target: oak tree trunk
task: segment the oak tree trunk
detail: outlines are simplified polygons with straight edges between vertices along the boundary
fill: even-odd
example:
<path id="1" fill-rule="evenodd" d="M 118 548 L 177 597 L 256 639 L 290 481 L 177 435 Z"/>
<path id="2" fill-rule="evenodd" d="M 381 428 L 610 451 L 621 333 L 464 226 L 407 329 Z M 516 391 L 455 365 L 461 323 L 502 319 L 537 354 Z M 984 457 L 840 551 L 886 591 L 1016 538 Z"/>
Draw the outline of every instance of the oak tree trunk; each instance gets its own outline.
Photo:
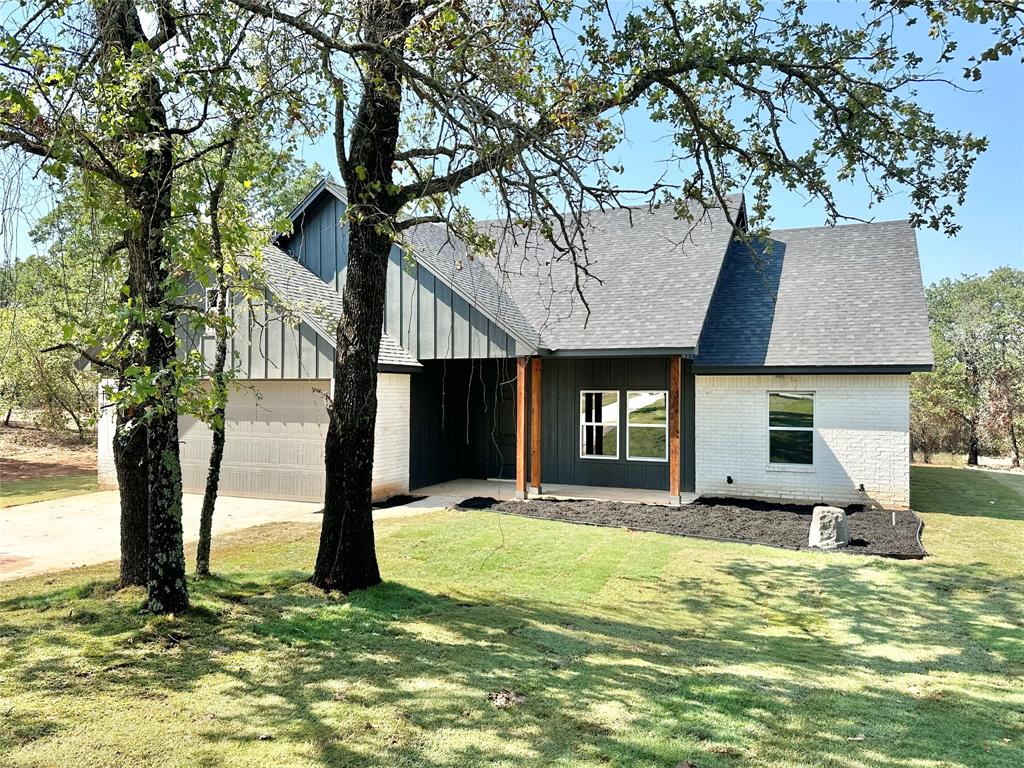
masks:
<path id="1" fill-rule="evenodd" d="M 148 504 L 148 555 L 146 572 L 149 610 L 160 613 L 176 612 L 188 607 L 181 522 L 182 494 L 174 374 L 170 367 L 176 356 L 175 313 L 169 308 L 166 293 L 171 275 L 171 257 L 164 238 L 171 219 L 171 195 L 174 165 L 173 141 L 169 132 L 161 82 L 155 73 L 142 74 L 129 106 L 128 137 L 144 146 L 139 172 L 121 184 L 126 205 L 137 217 L 125 236 L 129 294 L 140 315 L 136 321 L 142 341 L 140 355 L 146 369 L 153 373 L 152 392 L 138 407 L 138 417 L 145 426 L 145 457 Z M 108 0 L 95 6 L 101 65 L 135 56 L 138 48 L 150 45 L 133 0 Z"/>
<path id="2" fill-rule="evenodd" d="M 1011 466 L 1014 468 L 1020 468 L 1020 449 L 1017 435 L 1015 422 L 1011 420 L 1009 428 L 1009 432 L 1011 452 Z"/>
<path id="3" fill-rule="evenodd" d="M 346 593 L 378 584 L 381 580 L 375 550 L 371 505 L 374 438 L 377 404 L 377 365 L 383 321 L 387 262 L 393 240 L 392 233 L 401 203 L 393 193 L 393 165 L 399 135 L 402 85 L 393 59 L 382 56 L 368 57 L 362 80 L 365 85 L 352 128 L 347 158 L 338 158 L 348 193 L 348 268 L 343 294 L 343 316 L 337 328 L 334 386 L 325 451 L 326 487 L 321 537 L 312 583 L 326 590 L 338 590 Z M 395 56 L 402 56 L 405 31 L 416 5 L 398 0 L 375 0 L 361 5 L 361 21 L 367 42 L 391 47 Z"/>
<path id="4" fill-rule="evenodd" d="M 969 435 L 968 439 L 969 443 L 967 462 L 967 466 L 978 466 L 979 462 L 980 446 L 977 424 L 971 423 L 969 430 Z"/>
<path id="5" fill-rule="evenodd" d="M 216 329 L 217 343 L 213 368 L 211 372 L 211 383 L 214 406 L 212 424 L 212 445 L 200 519 L 200 525 L 196 559 L 196 575 L 205 576 L 210 575 L 210 558 L 213 518 L 218 491 L 221 466 L 224 450 L 226 431 L 225 417 L 228 393 L 225 372 L 228 347 L 228 327 L 222 323 Z M 224 185 L 222 177 L 211 195 L 211 245 L 216 264 L 217 310 L 222 320 L 227 311 L 227 289 L 223 251 L 219 221 L 219 207 Z M 232 152 L 230 148 L 226 154 L 225 165 L 230 164 Z"/>
<path id="6" fill-rule="evenodd" d="M 226 435 L 225 426 L 227 387 L 224 371 L 227 352 L 227 333 L 218 329 L 218 337 L 214 369 L 211 374 L 213 393 L 216 404 L 213 412 L 212 445 L 201 513 L 196 560 L 196 574 L 202 576 L 210 575 L 210 558 L 213 518 L 217 496 Z"/>
<path id="7" fill-rule="evenodd" d="M 121 558 L 120 563 L 120 587 L 146 586 L 148 582 L 148 530 L 149 526 L 148 501 L 148 476 L 145 426 L 133 420 L 132 413 L 119 408 L 117 412 L 113 443 L 113 456 L 119 489 Z"/>
<path id="8" fill-rule="evenodd" d="M 170 259 L 164 243 L 164 230 L 170 220 L 170 182 L 172 159 L 169 141 L 164 141 L 159 150 L 151 153 L 150 172 L 164 183 L 158 184 L 140 184 L 132 196 L 133 208 L 150 213 L 141 218 L 138 236 L 128 243 L 129 267 L 145 300 L 147 312 L 144 329 L 146 342 L 144 360 L 148 369 L 155 372 L 155 392 L 141 405 L 146 426 L 146 459 L 148 474 L 149 524 L 148 608 L 156 613 L 175 613 L 188 607 L 182 528 L 182 491 L 174 372 L 171 367 L 176 355 L 176 337 L 173 331 L 174 314 L 165 309 L 164 287 L 170 278 L 169 267 Z"/>

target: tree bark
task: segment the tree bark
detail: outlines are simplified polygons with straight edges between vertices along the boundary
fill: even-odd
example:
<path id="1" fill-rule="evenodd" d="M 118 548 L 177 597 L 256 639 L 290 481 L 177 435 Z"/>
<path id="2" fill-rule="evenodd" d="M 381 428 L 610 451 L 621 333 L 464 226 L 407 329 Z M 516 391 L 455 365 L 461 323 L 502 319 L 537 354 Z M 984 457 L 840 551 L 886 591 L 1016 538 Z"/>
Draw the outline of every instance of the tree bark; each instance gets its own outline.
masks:
<path id="1" fill-rule="evenodd" d="M 394 62 L 385 56 L 368 57 L 363 75 L 364 88 L 351 134 L 348 158 L 342 157 L 343 145 L 338 141 L 339 163 L 348 192 L 348 268 L 343 294 L 343 316 L 337 328 L 333 394 L 325 450 L 326 485 L 324 511 L 320 544 L 312 581 L 317 587 L 346 593 L 378 584 L 381 580 L 375 550 L 371 504 L 378 359 L 383 320 L 387 261 L 393 241 L 393 228 L 401 203 L 393 192 L 393 168 L 400 127 L 402 85 Z M 416 8 L 413 3 L 390 0 L 379 0 L 361 5 L 361 18 L 366 42 L 389 46 L 400 57 L 404 47 L 404 32 Z"/>
<path id="2" fill-rule="evenodd" d="M 969 440 L 967 463 L 968 466 L 978 466 L 979 462 L 980 444 L 977 424 L 973 422 L 969 426 L 969 431 L 968 442 Z"/>
<path id="3" fill-rule="evenodd" d="M 162 86 L 156 74 L 143 74 L 131 104 L 131 139 L 144 145 L 139 174 L 125 179 L 122 185 L 126 206 L 139 217 L 125 235 L 129 293 L 140 315 L 138 319 L 144 366 L 154 373 L 153 393 L 139 405 L 137 415 L 145 427 L 145 456 L 148 509 L 148 553 L 146 575 L 149 610 L 158 613 L 171 613 L 188 608 L 188 593 L 185 578 L 185 559 L 181 528 L 181 463 L 178 451 L 178 416 L 172 365 L 177 345 L 174 330 L 176 315 L 167 305 L 166 289 L 171 277 L 171 256 L 164 237 L 171 220 L 171 193 L 174 171 L 174 151 L 164 107 Z M 150 46 L 133 0 L 111 0 L 95 5 L 101 63 L 134 57 L 136 46 Z"/>
<path id="4" fill-rule="evenodd" d="M 113 455 L 119 490 L 121 555 L 120 564 L 120 587 L 148 585 L 149 532 L 148 493 L 147 443 L 145 426 L 137 422 L 133 425 L 132 415 L 118 408 L 113 443 Z"/>
<path id="5" fill-rule="evenodd" d="M 216 500 L 218 494 L 220 473 L 225 443 L 225 429 L 224 425 L 225 407 L 219 406 L 214 409 L 215 422 L 212 432 L 212 446 L 200 519 L 200 525 L 196 559 L 196 575 L 201 576 L 210 576 L 210 556 L 212 541 L 212 526 Z M 226 387 L 221 384 L 224 378 L 222 369 L 220 374 L 213 373 L 214 381 L 212 386 L 216 389 L 222 385 L 226 399 Z M 221 355 L 220 351 L 221 343 L 218 342 L 217 357 Z"/>
<path id="6" fill-rule="evenodd" d="M 6 427 L 10 426 L 10 424 L 13 412 L 13 408 L 9 408 L 6 414 L 4 421 L 4 426 Z"/>
<path id="7" fill-rule="evenodd" d="M 1009 428 L 1009 432 L 1011 452 L 1011 466 L 1014 468 L 1020 468 L 1020 449 L 1017 435 L 1015 422 L 1011 420 Z"/>
<path id="8" fill-rule="evenodd" d="M 170 369 L 176 353 L 176 337 L 172 329 L 176 316 L 166 309 L 164 287 L 170 279 L 169 269 L 170 259 L 164 243 L 164 231 L 170 220 L 170 198 L 172 158 L 170 141 L 162 141 L 159 150 L 152 151 L 149 165 L 150 171 L 160 184 L 140 184 L 133 196 L 136 210 L 147 212 L 141 219 L 138 238 L 132 238 L 128 248 L 130 269 L 137 276 L 146 311 L 144 326 L 145 349 L 144 360 L 148 369 L 155 372 L 155 392 L 142 405 L 146 427 L 146 457 L 148 472 L 149 528 L 148 608 L 157 613 L 172 613 L 187 609 L 188 602 L 182 529 L 182 491 L 174 372 Z"/>
<path id="9" fill-rule="evenodd" d="M 210 573 L 210 557 L 212 534 L 212 526 L 226 435 L 225 415 L 228 395 L 225 372 L 228 344 L 228 327 L 222 322 L 216 328 L 217 343 L 213 368 L 211 372 L 211 383 L 214 406 L 212 425 L 212 445 L 200 521 L 200 526 L 196 560 L 196 575 L 207 577 Z M 227 285 L 219 215 L 221 199 L 224 191 L 224 174 L 222 172 L 210 194 L 211 246 L 216 266 L 217 311 L 222 321 L 227 313 Z M 231 162 L 234 151 L 234 141 L 225 150 L 222 171 L 226 171 Z"/>

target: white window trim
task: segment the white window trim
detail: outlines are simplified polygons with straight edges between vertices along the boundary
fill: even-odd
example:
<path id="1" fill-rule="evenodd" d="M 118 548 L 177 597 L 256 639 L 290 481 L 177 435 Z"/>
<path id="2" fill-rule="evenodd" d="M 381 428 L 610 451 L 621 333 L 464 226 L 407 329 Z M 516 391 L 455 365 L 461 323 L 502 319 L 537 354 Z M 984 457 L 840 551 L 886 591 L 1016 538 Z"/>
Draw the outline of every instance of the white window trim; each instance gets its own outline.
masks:
<path id="1" fill-rule="evenodd" d="M 616 389 L 582 389 L 579 391 L 578 410 L 579 414 L 578 447 L 579 458 L 589 460 L 619 460 L 619 449 L 621 431 L 620 416 L 622 407 L 621 398 L 621 391 Z M 614 456 L 608 455 L 593 455 L 584 453 L 584 430 L 586 426 L 614 426 L 616 430 L 616 451 Z M 583 409 L 584 397 L 588 394 L 612 394 L 616 396 L 616 404 L 615 421 L 585 421 Z"/>
<path id="2" fill-rule="evenodd" d="M 774 389 L 767 391 L 765 401 L 765 421 L 767 428 L 765 434 L 766 466 L 769 471 L 814 473 L 816 466 L 817 452 L 814 445 L 814 437 L 816 430 L 815 418 L 817 398 L 814 390 L 786 390 Z M 771 411 L 771 398 L 772 394 L 785 395 L 809 395 L 812 400 L 812 422 L 810 427 L 786 427 L 772 426 L 770 421 Z M 772 431 L 785 431 L 810 432 L 812 437 L 812 444 L 811 463 L 807 464 L 784 462 L 772 462 L 770 440 Z"/>
<path id="3" fill-rule="evenodd" d="M 627 460 L 640 462 L 667 463 L 669 456 L 669 396 L 667 390 L 658 390 L 647 389 L 643 390 L 626 390 L 626 426 Z M 663 395 L 666 406 L 665 419 L 662 424 L 631 424 L 629 419 L 631 412 L 629 405 L 629 395 L 640 393 L 655 393 Z M 631 454 L 630 437 L 632 428 L 646 428 L 663 429 L 665 434 L 664 451 L 664 458 L 644 457 L 635 457 Z"/>

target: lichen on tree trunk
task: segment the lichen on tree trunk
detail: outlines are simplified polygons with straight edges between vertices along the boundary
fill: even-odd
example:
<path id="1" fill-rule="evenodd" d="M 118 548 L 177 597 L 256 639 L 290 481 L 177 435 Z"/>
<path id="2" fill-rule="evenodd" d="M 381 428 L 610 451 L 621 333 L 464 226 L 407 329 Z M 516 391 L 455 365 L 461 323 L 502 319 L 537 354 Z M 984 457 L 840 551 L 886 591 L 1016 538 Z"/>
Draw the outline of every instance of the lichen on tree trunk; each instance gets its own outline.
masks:
<path id="1" fill-rule="evenodd" d="M 113 456 L 118 484 L 120 503 L 120 532 L 121 550 L 119 583 L 121 587 L 136 586 L 146 586 L 148 582 L 148 505 L 148 471 L 146 463 L 147 452 L 145 427 L 132 419 L 130 414 L 119 408 L 117 412 L 113 442 Z"/>

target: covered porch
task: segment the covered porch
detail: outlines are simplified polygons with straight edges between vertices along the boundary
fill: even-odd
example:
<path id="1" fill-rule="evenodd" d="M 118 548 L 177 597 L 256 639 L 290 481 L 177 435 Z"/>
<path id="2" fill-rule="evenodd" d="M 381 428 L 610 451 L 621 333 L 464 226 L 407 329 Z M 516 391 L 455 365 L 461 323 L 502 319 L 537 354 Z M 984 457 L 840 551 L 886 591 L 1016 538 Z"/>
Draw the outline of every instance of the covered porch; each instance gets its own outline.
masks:
<path id="1" fill-rule="evenodd" d="M 500 499 L 551 496 L 679 505 L 692 500 L 695 482 L 694 439 L 694 381 L 691 360 L 683 356 L 647 353 L 557 356 L 549 354 L 500 359 L 425 362 L 423 371 L 412 378 L 410 432 L 410 488 L 416 493 L 443 494 L 489 496 Z"/>

